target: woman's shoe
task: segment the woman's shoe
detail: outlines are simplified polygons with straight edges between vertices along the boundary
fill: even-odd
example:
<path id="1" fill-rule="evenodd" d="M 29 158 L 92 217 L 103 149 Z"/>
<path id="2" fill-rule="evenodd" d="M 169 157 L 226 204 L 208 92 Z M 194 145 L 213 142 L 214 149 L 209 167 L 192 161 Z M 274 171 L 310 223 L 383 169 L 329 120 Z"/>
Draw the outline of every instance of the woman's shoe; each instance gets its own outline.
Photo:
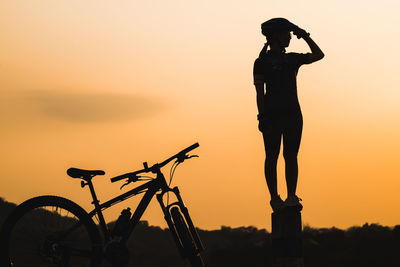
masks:
<path id="1" fill-rule="evenodd" d="M 290 196 L 285 200 L 284 204 L 288 207 L 301 206 L 302 208 L 302 204 L 299 202 L 303 200 L 302 199 L 296 196 L 296 195 L 294 196 Z"/>
<path id="2" fill-rule="evenodd" d="M 278 194 L 276 198 L 275 196 L 272 200 L 271 198 L 270 204 L 274 212 L 282 210 L 284 207 L 285 209 L 285 203 Z"/>

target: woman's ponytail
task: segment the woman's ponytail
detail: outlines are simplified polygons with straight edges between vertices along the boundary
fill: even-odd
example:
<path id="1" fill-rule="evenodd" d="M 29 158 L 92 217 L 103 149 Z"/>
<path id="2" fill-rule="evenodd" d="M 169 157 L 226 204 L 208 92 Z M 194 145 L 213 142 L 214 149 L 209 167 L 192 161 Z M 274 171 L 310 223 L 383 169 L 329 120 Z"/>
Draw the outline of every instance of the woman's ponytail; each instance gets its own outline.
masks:
<path id="1" fill-rule="evenodd" d="M 269 42 L 267 41 L 260 52 L 259 56 L 261 57 L 261 56 L 265 55 L 269 45 Z"/>

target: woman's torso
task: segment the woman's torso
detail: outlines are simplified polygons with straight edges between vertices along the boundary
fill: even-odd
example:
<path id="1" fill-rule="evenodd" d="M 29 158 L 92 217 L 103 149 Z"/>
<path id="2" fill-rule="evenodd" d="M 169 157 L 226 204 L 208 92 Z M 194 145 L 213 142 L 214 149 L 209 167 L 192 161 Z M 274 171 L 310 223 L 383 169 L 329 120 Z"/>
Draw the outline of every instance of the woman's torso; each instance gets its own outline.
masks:
<path id="1" fill-rule="evenodd" d="M 266 92 L 264 98 L 265 112 L 278 114 L 283 113 L 301 112 L 297 94 L 297 85 L 296 78 L 299 66 L 296 53 L 276 53 L 268 51 L 268 53 L 258 58 L 259 72 L 262 72 L 266 86 Z"/>

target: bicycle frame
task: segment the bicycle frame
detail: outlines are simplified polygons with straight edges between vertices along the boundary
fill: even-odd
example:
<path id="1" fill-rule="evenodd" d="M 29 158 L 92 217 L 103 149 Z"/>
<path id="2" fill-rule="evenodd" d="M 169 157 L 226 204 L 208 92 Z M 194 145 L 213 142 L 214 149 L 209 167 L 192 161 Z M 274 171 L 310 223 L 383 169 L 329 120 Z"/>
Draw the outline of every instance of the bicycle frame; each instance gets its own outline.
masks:
<path id="1" fill-rule="evenodd" d="M 129 222 L 129 230 L 120 242 L 126 242 L 126 241 L 137 224 L 147 207 L 153 197 L 160 189 L 164 190 L 168 190 L 169 188 L 166 183 L 165 179 L 163 175 L 160 170 L 157 174 L 156 178 L 131 190 L 116 197 L 101 204 L 97 198 L 96 194 L 94 190 L 93 184 L 90 180 L 87 184 L 89 186 L 90 190 L 93 200 L 92 204 L 96 207 L 89 213 L 90 218 L 97 214 L 99 221 L 100 226 L 103 233 L 106 242 L 110 241 L 111 239 L 110 233 L 107 227 L 102 211 L 131 197 L 141 193 L 145 193 L 136 209 L 133 214 Z"/>
<path id="2" fill-rule="evenodd" d="M 156 173 L 156 178 L 133 189 L 112 199 L 100 204 L 95 193 L 92 181 L 88 181 L 87 185 L 89 186 L 93 200 L 93 203 L 95 207 L 89 214 L 90 218 L 98 214 L 99 221 L 104 237 L 106 243 L 110 241 L 112 237 L 105 221 L 102 211 L 137 194 L 144 193 L 144 195 L 138 205 L 130 219 L 128 229 L 120 241 L 122 243 L 126 243 L 133 231 L 135 227 L 138 223 L 153 197 L 161 189 L 161 193 L 157 194 L 157 199 L 164 214 L 164 217 L 170 229 L 174 239 L 182 255 L 184 255 L 184 251 L 181 245 L 173 224 L 169 210 L 173 206 L 178 206 L 184 216 L 199 252 L 204 249 L 196 230 L 180 195 L 179 189 L 175 186 L 172 190 L 167 184 L 165 178 L 160 169 L 158 169 Z M 166 206 L 165 207 L 163 200 L 163 195 L 168 192 L 173 192 L 178 200 Z"/>

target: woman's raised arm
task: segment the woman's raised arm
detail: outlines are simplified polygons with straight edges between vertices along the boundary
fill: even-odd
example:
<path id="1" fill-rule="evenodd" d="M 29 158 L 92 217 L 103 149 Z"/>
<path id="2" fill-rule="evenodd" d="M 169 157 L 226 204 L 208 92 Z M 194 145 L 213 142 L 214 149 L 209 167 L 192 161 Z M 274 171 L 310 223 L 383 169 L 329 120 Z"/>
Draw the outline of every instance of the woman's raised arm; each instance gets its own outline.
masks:
<path id="1" fill-rule="evenodd" d="M 303 38 L 311 49 L 310 58 L 311 63 L 320 60 L 324 57 L 324 54 L 317 44 L 314 42 L 310 36 L 311 35 L 304 30 L 298 27 L 296 28 L 298 29 L 293 30 L 294 35 L 295 35 L 299 38 Z"/>

